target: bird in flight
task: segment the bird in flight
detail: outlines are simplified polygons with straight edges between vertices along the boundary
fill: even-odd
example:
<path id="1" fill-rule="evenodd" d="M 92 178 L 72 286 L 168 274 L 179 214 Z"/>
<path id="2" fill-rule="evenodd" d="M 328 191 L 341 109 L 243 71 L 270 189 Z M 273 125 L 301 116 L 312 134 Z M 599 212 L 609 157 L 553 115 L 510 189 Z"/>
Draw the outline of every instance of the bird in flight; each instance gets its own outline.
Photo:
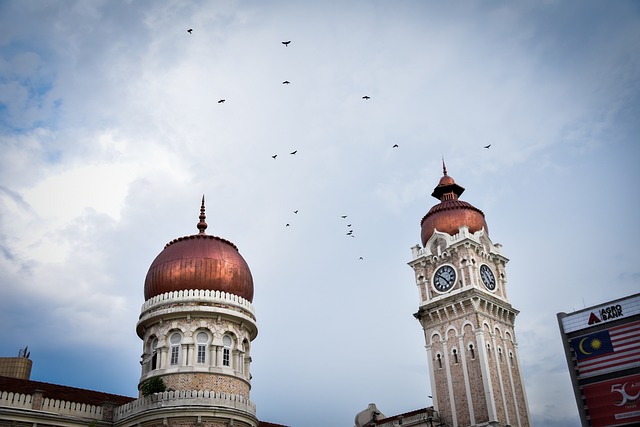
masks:
<path id="1" fill-rule="evenodd" d="M 362 255 L 360 258 L 359 256 L 359 260 L 363 260 L 363 259 Z"/>
<path id="2" fill-rule="evenodd" d="M 220 104 L 220 103 L 224 103 L 225 101 L 225 99 L 221 99 L 217 102 Z"/>
<path id="3" fill-rule="evenodd" d="M 290 83 L 290 82 L 286 80 L 282 82 L 282 84 L 289 85 Z"/>
<path id="4" fill-rule="evenodd" d="M 270 156 L 274 159 L 276 159 L 277 155 L 278 154 Z"/>
<path id="5" fill-rule="evenodd" d="M 286 46 L 284 47 L 289 47 L 287 46 L 291 43 L 290 39 L 289 41 L 282 41 L 282 44 Z"/>
<path id="6" fill-rule="evenodd" d="M 484 146 L 485 149 L 489 149 L 491 145 L 491 144 Z"/>
<path id="7" fill-rule="evenodd" d="M 394 148 L 398 148 L 399 147 L 398 144 L 395 144 L 391 147 Z"/>
<path id="8" fill-rule="evenodd" d="M 289 154 L 294 155 L 297 153 L 297 150 L 294 151 Z"/>
<path id="9" fill-rule="evenodd" d="M 190 34 L 192 34 L 193 30 L 193 28 L 192 30 L 191 28 L 186 31 Z"/>
<path id="10" fill-rule="evenodd" d="M 292 212 L 294 212 L 294 214 L 296 214 L 298 213 L 298 210 L 296 210 Z"/>
<path id="11" fill-rule="evenodd" d="M 362 97 L 362 99 L 367 100 L 371 99 L 370 98 L 370 97 L 366 95 Z"/>
<path id="12" fill-rule="evenodd" d="M 346 234 L 350 236 L 353 234 L 353 230 L 349 230 L 348 234 L 347 232 Z"/>
<path id="13" fill-rule="evenodd" d="M 285 226 L 285 227 L 289 227 L 290 225 L 288 222 Z"/>
<path id="14" fill-rule="evenodd" d="M 349 228 L 353 225 L 351 224 L 347 224 L 347 228 L 348 226 Z"/>
<path id="15" fill-rule="evenodd" d="M 347 215 L 342 215 L 341 218 L 345 219 L 346 217 L 347 219 Z"/>

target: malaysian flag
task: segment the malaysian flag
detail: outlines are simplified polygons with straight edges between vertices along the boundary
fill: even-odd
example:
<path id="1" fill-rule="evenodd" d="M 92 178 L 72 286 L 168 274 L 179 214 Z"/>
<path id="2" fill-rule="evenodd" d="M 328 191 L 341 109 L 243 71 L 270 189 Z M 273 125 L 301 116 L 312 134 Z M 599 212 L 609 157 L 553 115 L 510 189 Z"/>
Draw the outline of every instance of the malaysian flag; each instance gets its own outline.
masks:
<path id="1" fill-rule="evenodd" d="M 590 377 L 633 367 L 640 366 L 640 321 L 630 323 L 571 339 L 571 345 L 576 355 L 578 374 L 579 378 Z"/>

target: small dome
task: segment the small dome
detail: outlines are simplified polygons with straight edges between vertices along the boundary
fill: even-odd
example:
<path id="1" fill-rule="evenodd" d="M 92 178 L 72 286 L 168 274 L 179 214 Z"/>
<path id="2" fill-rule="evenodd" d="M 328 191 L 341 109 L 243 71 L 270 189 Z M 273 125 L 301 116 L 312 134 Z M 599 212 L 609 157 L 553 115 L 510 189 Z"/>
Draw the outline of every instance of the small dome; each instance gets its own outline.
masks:
<path id="1" fill-rule="evenodd" d="M 440 203 L 432 207 L 426 215 L 421 219 L 421 239 L 423 248 L 436 230 L 453 235 L 457 234 L 461 226 L 467 226 L 472 233 L 476 232 L 484 228 L 485 231 L 488 235 L 488 230 L 483 211 L 464 201 L 459 200 L 458 197 L 464 192 L 464 188 L 460 186 L 448 175 L 443 161 L 443 169 L 444 175 L 440 180 L 438 186 L 433 190 L 432 196 L 440 200 Z"/>
<path id="2" fill-rule="evenodd" d="M 241 297 L 252 302 L 254 292 L 252 275 L 246 262 L 234 244 L 222 238 L 205 234 L 206 225 L 204 213 L 204 199 L 203 197 L 199 226 L 200 233 L 176 239 L 167 244 L 163 250 L 155 259 L 151 265 L 145 279 L 144 294 L 146 300 L 158 295 L 168 292 L 184 290 L 207 290 L 227 292 Z"/>

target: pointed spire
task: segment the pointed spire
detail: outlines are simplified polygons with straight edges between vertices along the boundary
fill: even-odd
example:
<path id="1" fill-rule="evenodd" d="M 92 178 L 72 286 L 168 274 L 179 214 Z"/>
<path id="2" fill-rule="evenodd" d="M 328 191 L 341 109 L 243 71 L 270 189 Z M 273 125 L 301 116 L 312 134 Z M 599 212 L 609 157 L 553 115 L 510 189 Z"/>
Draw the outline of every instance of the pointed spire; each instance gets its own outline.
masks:
<path id="1" fill-rule="evenodd" d="M 442 158 L 443 174 L 445 176 L 447 176 L 447 171 L 443 155 Z"/>
<path id="2" fill-rule="evenodd" d="M 204 194 L 202 197 L 202 202 L 200 210 L 199 220 L 200 220 L 198 224 L 197 223 L 197 227 L 199 230 L 199 234 L 206 234 L 205 231 L 208 226 L 206 222 L 205 221 L 206 217 L 205 212 L 205 207 Z"/>

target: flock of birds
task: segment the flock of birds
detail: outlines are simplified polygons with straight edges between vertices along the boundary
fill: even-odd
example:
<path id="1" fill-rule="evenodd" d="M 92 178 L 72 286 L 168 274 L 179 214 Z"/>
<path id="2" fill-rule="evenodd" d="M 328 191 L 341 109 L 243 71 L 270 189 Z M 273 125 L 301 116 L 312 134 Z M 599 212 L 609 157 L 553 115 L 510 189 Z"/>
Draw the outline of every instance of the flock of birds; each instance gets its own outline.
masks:
<path id="1" fill-rule="evenodd" d="M 349 237 L 355 238 L 354 231 L 351 223 L 346 224 L 348 230 L 345 235 Z M 287 40 L 280 42 L 286 47 L 288 47 L 292 40 Z M 371 96 L 365 95 L 361 98 L 366 101 L 371 100 Z M 281 83 L 284 85 L 290 85 L 291 81 L 285 80 Z M 217 104 L 221 104 L 225 103 L 226 99 L 219 99 Z M 296 155 L 298 151 L 297 149 L 289 153 L 291 155 Z M 193 29 L 189 28 L 186 32 L 193 35 Z M 393 144 L 392 149 L 399 148 L 399 144 Z M 278 156 L 278 154 L 274 154 L 270 157 L 275 160 Z M 491 143 L 483 147 L 484 149 L 488 149 L 491 147 Z M 291 223 L 286 223 L 284 227 L 291 227 Z M 347 218 L 347 215 L 342 215 L 341 217 L 343 220 Z M 293 211 L 294 214 L 298 214 L 299 210 L 297 209 Z M 358 260 L 365 260 L 361 255 Z"/>

